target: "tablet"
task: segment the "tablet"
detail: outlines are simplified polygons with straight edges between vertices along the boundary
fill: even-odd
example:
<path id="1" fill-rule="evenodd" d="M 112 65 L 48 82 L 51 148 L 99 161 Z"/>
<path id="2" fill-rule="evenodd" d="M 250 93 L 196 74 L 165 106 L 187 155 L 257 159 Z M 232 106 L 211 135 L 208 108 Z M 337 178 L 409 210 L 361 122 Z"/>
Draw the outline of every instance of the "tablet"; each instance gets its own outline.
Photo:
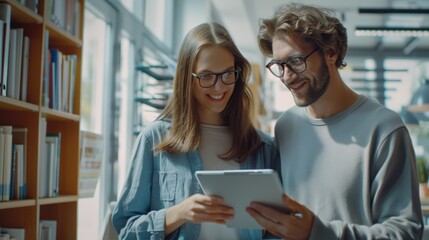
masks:
<path id="1" fill-rule="evenodd" d="M 205 195 L 214 195 L 223 197 L 225 204 L 234 208 L 234 217 L 226 222 L 227 227 L 240 228 L 262 228 L 253 217 L 246 212 L 246 207 L 250 206 L 250 202 L 258 202 L 269 206 L 281 211 L 288 212 L 282 200 L 282 186 L 277 172 L 271 169 L 251 169 L 247 170 L 227 170 L 205 171 L 196 171 L 195 175 Z"/>

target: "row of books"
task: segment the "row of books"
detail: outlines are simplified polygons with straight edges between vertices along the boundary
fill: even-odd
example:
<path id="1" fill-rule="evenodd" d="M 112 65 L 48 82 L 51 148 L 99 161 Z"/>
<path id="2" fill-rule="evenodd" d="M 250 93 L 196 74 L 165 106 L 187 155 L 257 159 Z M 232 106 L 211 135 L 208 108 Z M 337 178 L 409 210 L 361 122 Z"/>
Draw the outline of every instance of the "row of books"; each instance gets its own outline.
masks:
<path id="1" fill-rule="evenodd" d="M 79 0 L 45 0 L 45 4 L 48 10 L 46 18 L 48 19 L 57 26 L 62 29 L 68 32 L 74 36 L 78 36 L 80 31 L 81 5 Z"/>
<path id="2" fill-rule="evenodd" d="M 23 228 L 14 228 L 4 227 L 0 227 L 0 240 L 25 240 L 25 229 Z"/>
<path id="3" fill-rule="evenodd" d="M 61 145 L 61 132 L 46 132 L 46 119 L 42 117 L 41 121 L 40 132 L 40 142 L 45 144 L 41 144 L 39 164 L 39 197 L 54 197 L 59 195 L 59 171 L 60 167 Z"/>
<path id="4" fill-rule="evenodd" d="M 27 128 L 17 128 L 10 126 L 0 126 L 0 200 L 5 201 L 21 199 L 25 199 L 27 194 L 27 181 L 26 177 L 27 165 L 27 155 L 26 151 L 27 141 Z"/>
<path id="5" fill-rule="evenodd" d="M 22 4 L 28 8 L 29 9 L 36 13 L 38 13 L 39 7 L 39 0 L 18 0 L 18 2 Z"/>
<path id="6" fill-rule="evenodd" d="M 6 3 L 0 3 L 0 87 L 1 85 L 0 95 L 9 97 L 24 101 L 28 100 L 27 99 L 28 66 L 29 62 L 30 38 L 24 34 L 24 28 L 11 28 L 11 6 Z"/>
<path id="7" fill-rule="evenodd" d="M 73 113 L 73 107 L 75 88 L 76 75 L 77 55 L 73 54 L 69 55 L 63 54 L 59 49 L 49 49 L 49 31 L 45 29 L 44 55 L 45 53 L 44 64 L 43 86 L 42 95 L 42 104 L 43 106 L 58 110 Z"/>
<path id="8" fill-rule="evenodd" d="M 39 223 L 39 238 L 37 239 L 44 240 L 56 240 L 57 222 L 54 220 L 40 220 Z M 0 240 L 25 240 L 25 229 L 23 228 L 0 227 Z"/>

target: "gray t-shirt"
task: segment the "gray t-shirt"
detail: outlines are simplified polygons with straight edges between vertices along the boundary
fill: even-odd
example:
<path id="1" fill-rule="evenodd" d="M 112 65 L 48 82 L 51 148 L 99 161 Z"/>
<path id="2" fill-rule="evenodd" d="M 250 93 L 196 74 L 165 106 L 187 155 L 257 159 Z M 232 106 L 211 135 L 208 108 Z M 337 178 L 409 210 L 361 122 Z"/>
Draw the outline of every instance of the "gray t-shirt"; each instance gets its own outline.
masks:
<path id="1" fill-rule="evenodd" d="M 305 108 L 294 107 L 283 114 L 277 122 L 275 129 L 275 136 L 279 146 L 282 163 L 281 169 L 285 193 L 312 210 L 316 216 L 311 235 L 312 239 L 420 239 L 423 227 L 414 152 L 409 134 L 398 114 L 361 95 L 356 102 L 346 110 L 327 119 L 314 119 L 309 117 Z"/>

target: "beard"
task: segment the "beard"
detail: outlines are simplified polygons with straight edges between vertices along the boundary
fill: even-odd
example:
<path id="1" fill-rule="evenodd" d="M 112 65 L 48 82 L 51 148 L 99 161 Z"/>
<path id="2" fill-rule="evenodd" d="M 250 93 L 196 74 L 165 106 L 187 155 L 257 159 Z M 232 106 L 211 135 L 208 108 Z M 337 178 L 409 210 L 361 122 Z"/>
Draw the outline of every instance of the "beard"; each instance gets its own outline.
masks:
<path id="1" fill-rule="evenodd" d="M 323 61 L 317 75 L 317 78 L 314 78 L 310 79 L 310 85 L 308 89 L 308 92 L 306 96 L 302 96 L 305 98 L 299 99 L 298 100 L 297 96 L 294 96 L 295 104 L 300 107 L 306 107 L 312 104 L 320 98 L 326 91 L 329 84 L 330 78 L 330 74 L 327 66 L 326 61 L 323 60 Z"/>

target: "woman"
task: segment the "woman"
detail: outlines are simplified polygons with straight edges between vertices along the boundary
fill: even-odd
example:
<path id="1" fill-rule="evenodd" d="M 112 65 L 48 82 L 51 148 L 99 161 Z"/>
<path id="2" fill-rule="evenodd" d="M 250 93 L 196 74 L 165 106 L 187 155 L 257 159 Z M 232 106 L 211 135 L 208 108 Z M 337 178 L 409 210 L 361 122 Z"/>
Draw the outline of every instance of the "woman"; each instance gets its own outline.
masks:
<path id="1" fill-rule="evenodd" d="M 271 137 L 256 129 L 251 123 L 252 97 L 247 84 L 251 69 L 249 63 L 239 51 L 225 28 L 218 24 L 206 23 L 193 28 L 185 37 L 178 58 L 172 97 L 159 118 L 139 135 L 132 154 L 132 162 L 123 191 L 113 215 L 112 219 L 121 239 L 241 239 L 262 239 L 261 230 L 242 230 L 227 228 L 224 223 L 233 216 L 233 209 L 223 204 L 222 199 L 203 195 L 194 174 L 195 170 L 270 168 L 278 170 L 278 151 Z"/>

